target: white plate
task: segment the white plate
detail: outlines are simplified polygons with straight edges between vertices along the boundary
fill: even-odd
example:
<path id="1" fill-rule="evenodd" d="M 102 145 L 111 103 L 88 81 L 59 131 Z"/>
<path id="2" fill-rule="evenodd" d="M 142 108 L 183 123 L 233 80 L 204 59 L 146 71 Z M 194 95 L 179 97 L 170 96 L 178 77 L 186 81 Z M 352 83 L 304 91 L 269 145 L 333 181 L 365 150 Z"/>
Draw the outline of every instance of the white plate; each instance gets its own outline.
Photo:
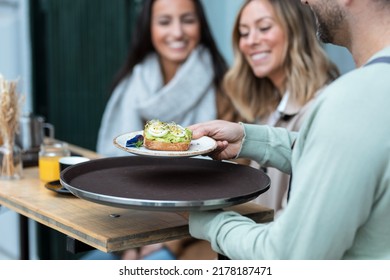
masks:
<path id="1" fill-rule="evenodd" d="M 115 146 L 127 152 L 138 155 L 150 156 L 167 157 L 191 157 L 206 154 L 214 150 L 218 146 L 215 140 L 209 137 L 205 136 L 195 140 L 192 140 L 189 150 L 185 151 L 164 151 L 150 150 L 142 146 L 138 148 L 132 147 L 126 147 L 126 142 L 137 135 L 142 135 L 144 131 L 139 131 L 135 132 L 127 133 L 121 135 L 117 137 L 113 140 Z"/>

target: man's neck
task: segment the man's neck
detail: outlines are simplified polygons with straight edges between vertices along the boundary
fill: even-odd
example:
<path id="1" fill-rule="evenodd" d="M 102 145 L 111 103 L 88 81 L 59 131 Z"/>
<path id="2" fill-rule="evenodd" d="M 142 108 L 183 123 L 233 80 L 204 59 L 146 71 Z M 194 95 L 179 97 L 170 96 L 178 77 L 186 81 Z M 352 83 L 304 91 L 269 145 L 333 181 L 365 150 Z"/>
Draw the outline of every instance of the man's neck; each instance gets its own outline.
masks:
<path id="1" fill-rule="evenodd" d="M 369 58 L 379 51 L 390 45 L 390 16 L 383 13 L 376 12 L 376 14 L 364 17 L 363 15 L 360 15 L 360 18 L 354 21 L 350 22 L 351 34 L 351 44 L 347 47 L 351 52 L 355 62 L 356 66 L 359 67 L 366 63 Z"/>

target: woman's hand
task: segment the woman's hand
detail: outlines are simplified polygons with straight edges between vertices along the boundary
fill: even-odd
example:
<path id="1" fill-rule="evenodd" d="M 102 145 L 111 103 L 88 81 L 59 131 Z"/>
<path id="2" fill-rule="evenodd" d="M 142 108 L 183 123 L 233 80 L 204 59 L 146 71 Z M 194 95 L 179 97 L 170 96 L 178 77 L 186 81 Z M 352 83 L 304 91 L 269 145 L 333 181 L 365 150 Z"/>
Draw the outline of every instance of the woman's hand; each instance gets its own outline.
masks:
<path id="1" fill-rule="evenodd" d="M 213 120 L 215 121 L 206 122 L 193 125 L 188 127 L 193 133 L 193 139 L 197 139 L 203 136 L 207 136 L 212 138 L 217 141 L 217 148 L 212 152 L 208 155 L 212 158 L 217 160 L 221 160 L 232 159 L 236 157 L 240 150 L 242 142 L 244 135 L 244 130 L 243 126 L 239 124 L 221 120 Z"/>

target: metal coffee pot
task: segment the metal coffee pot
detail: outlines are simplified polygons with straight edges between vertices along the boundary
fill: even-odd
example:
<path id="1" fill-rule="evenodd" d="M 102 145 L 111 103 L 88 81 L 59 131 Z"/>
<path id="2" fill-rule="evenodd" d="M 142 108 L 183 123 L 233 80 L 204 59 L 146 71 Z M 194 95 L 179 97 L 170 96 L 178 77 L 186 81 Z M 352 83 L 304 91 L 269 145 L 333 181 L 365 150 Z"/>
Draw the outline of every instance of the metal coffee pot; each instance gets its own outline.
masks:
<path id="1" fill-rule="evenodd" d="M 27 115 L 22 115 L 19 120 L 19 130 L 17 134 L 15 140 L 17 145 L 24 151 L 38 151 L 40 146 L 43 142 L 44 138 L 46 137 L 54 138 L 54 127 L 51 123 L 46 123 L 43 117 L 39 116 L 34 116 L 32 113 Z"/>

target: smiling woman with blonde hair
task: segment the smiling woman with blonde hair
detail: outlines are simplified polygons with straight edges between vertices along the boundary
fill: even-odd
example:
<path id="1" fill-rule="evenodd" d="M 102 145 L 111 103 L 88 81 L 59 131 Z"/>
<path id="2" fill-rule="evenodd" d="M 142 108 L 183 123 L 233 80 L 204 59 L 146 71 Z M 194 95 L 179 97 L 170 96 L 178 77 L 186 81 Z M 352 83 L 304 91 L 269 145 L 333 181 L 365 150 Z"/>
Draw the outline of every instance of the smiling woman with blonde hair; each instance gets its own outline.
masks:
<path id="1" fill-rule="evenodd" d="M 324 87 L 338 77 L 339 73 L 337 68 L 327 57 L 316 36 L 315 19 L 310 9 L 302 4 L 299 0 L 249 0 L 244 2 L 237 16 L 233 30 L 233 38 L 234 62 L 224 79 L 224 88 L 243 117 L 249 122 L 264 124 L 286 128 L 295 131 L 299 130 L 306 114 L 316 98 Z M 275 169 L 269 168 L 267 170 L 272 182 L 270 190 L 256 199 L 259 203 L 278 210 L 282 207 L 282 200 L 288 185 L 289 176 Z"/>

